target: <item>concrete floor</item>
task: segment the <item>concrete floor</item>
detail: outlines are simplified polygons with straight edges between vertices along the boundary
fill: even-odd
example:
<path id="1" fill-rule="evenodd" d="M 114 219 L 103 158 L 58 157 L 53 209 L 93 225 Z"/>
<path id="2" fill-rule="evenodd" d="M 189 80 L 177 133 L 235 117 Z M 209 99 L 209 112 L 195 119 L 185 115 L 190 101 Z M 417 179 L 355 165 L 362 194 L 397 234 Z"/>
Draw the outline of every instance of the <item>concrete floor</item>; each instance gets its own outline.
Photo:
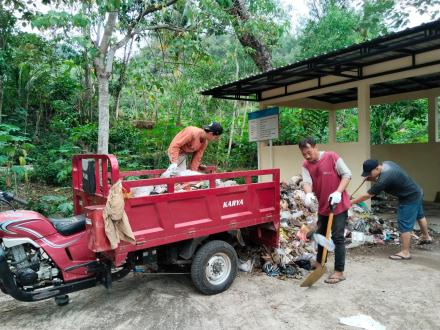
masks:
<path id="1" fill-rule="evenodd" d="M 22 303 L 0 293 L 0 329 L 213 329 L 355 329 L 339 324 L 339 318 L 362 314 L 369 315 L 389 329 L 440 329 L 438 314 L 440 303 L 440 236 L 436 235 L 435 244 L 426 246 L 413 246 L 412 253 L 413 259 L 409 261 L 391 261 L 387 256 L 398 251 L 398 246 L 365 246 L 347 251 L 346 280 L 337 285 L 327 285 L 321 280 L 309 289 L 299 288 L 300 280 L 281 280 L 268 277 L 262 273 L 250 275 L 241 272 L 229 290 L 216 296 L 203 296 L 195 290 L 188 275 L 161 275 L 131 274 L 114 285 L 112 290 L 107 290 L 100 286 L 70 295 L 71 303 L 64 307 L 59 307 L 51 300 L 34 303 Z M 425 211 L 431 230 L 440 233 L 440 204 L 425 203 Z M 387 218 L 395 219 L 395 214 L 388 214 Z"/>
<path id="2" fill-rule="evenodd" d="M 424 204 L 425 217 L 426 216 L 429 225 L 429 229 L 433 231 L 438 234 L 440 234 L 440 203 L 426 202 Z"/>

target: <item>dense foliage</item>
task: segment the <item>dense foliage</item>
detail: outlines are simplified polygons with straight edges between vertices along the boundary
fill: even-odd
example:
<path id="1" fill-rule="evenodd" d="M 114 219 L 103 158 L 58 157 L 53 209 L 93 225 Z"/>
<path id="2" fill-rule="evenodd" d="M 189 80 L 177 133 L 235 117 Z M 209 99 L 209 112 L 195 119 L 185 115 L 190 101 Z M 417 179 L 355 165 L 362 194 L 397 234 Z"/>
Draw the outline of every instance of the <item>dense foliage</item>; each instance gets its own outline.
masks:
<path id="1" fill-rule="evenodd" d="M 0 185 L 13 186 L 15 180 L 27 181 L 30 174 L 26 165 L 33 165 L 32 179 L 55 185 L 69 185 L 72 154 L 98 151 L 98 129 L 102 120 L 98 115 L 102 94 L 99 66 L 95 61 L 100 51 L 96 31 L 104 28 L 108 13 L 117 11 L 119 16 L 109 45 L 114 45 L 119 37 L 129 37 L 117 50 L 108 78 L 110 127 L 108 145 L 109 152 L 117 155 L 123 169 L 162 168 L 168 165 L 166 150 L 170 141 L 179 130 L 188 125 L 200 126 L 214 120 L 221 122 L 226 129 L 219 142 L 210 144 L 204 162 L 217 165 L 223 170 L 256 167 L 256 144 L 248 142 L 247 113 L 258 109 L 255 104 L 202 97 L 199 91 L 260 72 L 254 49 L 245 43 L 255 36 L 270 54 L 270 66 L 276 67 L 367 40 L 405 26 L 407 17 L 398 0 L 366 0 L 355 3 L 342 0 L 310 0 L 310 17 L 304 20 L 301 30 L 292 31 L 289 24 L 290 17 L 278 0 L 241 1 L 246 8 L 245 18 L 238 15 L 237 1 L 205 0 L 170 1 L 160 10 L 143 17 L 136 16 L 154 2 L 134 0 L 108 1 L 44 1 L 52 10 L 41 12 L 31 1 L 9 0 L 0 4 L 0 166 L 7 175 L 0 176 Z M 426 142 L 427 110 L 426 99 L 395 104 L 373 106 L 371 114 L 372 143 L 395 143 Z M 281 135 L 275 144 L 293 144 L 306 135 L 315 135 L 320 142 L 328 141 L 327 112 L 307 109 L 282 109 L 280 117 Z M 357 109 L 347 109 L 337 114 L 338 141 L 355 141 L 357 137 Z M 47 204 L 57 202 L 52 198 L 47 198 Z M 62 211 L 69 211 L 64 204 Z"/>

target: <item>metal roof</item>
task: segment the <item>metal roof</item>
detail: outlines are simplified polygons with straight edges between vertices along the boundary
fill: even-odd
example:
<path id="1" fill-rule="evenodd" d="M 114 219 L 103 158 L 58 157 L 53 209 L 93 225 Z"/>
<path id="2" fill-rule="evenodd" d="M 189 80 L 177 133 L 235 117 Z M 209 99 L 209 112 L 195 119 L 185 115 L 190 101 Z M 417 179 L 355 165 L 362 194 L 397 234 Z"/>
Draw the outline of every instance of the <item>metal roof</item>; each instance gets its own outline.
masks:
<path id="1" fill-rule="evenodd" d="M 381 37 L 332 52 L 275 69 L 207 90 L 202 92 L 203 95 L 210 95 L 216 98 L 253 101 L 259 101 L 321 88 L 319 86 L 289 93 L 286 86 L 314 79 L 320 79 L 326 76 L 335 76 L 347 78 L 340 83 L 351 82 L 390 73 L 390 71 L 368 75 L 363 74 L 363 67 L 405 57 L 412 56 L 412 62 L 410 66 L 392 71 L 392 73 L 440 63 L 440 57 L 437 61 L 420 64 L 415 61 L 416 55 L 427 51 L 440 49 L 440 20 L 408 29 Z M 440 73 L 434 73 L 430 75 L 371 85 L 371 97 L 383 96 L 412 91 L 434 88 L 440 86 Z M 356 88 L 330 93 L 321 94 L 310 98 L 334 104 L 358 99 Z M 262 98 L 262 92 L 279 87 L 285 87 L 285 94 L 268 98 Z"/>

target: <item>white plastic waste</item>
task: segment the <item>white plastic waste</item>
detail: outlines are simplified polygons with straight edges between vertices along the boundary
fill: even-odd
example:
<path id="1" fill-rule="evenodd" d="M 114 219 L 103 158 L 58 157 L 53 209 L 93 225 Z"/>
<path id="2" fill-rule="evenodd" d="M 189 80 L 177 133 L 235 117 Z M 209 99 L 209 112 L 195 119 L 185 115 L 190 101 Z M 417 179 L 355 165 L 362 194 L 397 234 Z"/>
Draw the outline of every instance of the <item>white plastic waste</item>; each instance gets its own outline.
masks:
<path id="1" fill-rule="evenodd" d="M 352 231 L 351 234 L 351 243 L 345 247 L 348 249 L 353 248 L 363 245 L 365 242 L 365 235 L 363 232 L 357 231 Z"/>
<path id="2" fill-rule="evenodd" d="M 304 212 L 302 211 L 298 211 L 293 213 L 292 212 L 291 216 L 293 219 L 300 218 L 302 215 L 303 217 Z"/>
<path id="3" fill-rule="evenodd" d="M 364 243 L 365 241 L 365 234 L 362 232 L 356 231 L 352 231 L 351 235 L 353 244 L 354 243 Z"/>
<path id="4" fill-rule="evenodd" d="M 374 236 L 372 235 L 365 235 L 365 243 L 374 244 L 375 240 L 374 242 Z"/>
<path id="5" fill-rule="evenodd" d="M 314 259 L 315 255 L 316 254 L 312 253 L 306 252 L 299 256 L 294 259 L 294 261 L 306 260 L 310 260 Z"/>
<path id="6" fill-rule="evenodd" d="M 328 251 L 333 252 L 335 248 L 335 245 L 331 238 L 329 239 L 328 240 L 325 236 L 316 233 L 312 235 L 312 239 L 318 244 L 325 248 L 327 248 Z"/>
<path id="7" fill-rule="evenodd" d="M 237 183 L 235 181 L 231 180 L 221 181 L 223 180 L 217 179 L 215 181 L 216 187 L 228 187 L 237 185 Z"/>
<path id="8" fill-rule="evenodd" d="M 163 178 L 168 178 L 172 176 L 175 177 L 181 177 L 199 175 L 203 175 L 204 173 L 199 172 L 186 169 L 184 170 L 177 168 L 177 170 L 170 165 L 165 172 L 162 173 L 160 177 Z M 155 186 L 153 191 L 157 194 L 161 194 L 167 191 L 167 185 L 157 185 L 159 186 Z M 196 184 L 199 188 L 205 186 L 205 187 L 209 186 L 209 181 L 205 180 L 201 181 Z M 218 179 L 216 181 L 216 185 L 218 185 L 222 182 Z M 178 191 L 182 191 L 184 190 L 180 190 Z"/>
<path id="9" fill-rule="evenodd" d="M 132 191 L 133 197 L 139 197 L 146 196 L 150 195 L 153 190 L 154 190 L 154 186 L 143 186 L 139 187 L 135 187 L 130 189 L 131 193 Z"/>
<path id="10" fill-rule="evenodd" d="M 283 221 L 283 219 L 287 221 L 288 220 L 291 218 L 291 213 L 288 211 L 283 211 L 280 213 L 280 217 Z"/>
<path id="11" fill-rule="evenodd" d="M 240 258 L 239 261 L 238 269 L 243 272 L 251 272 L 253 267 L 254 262 L 253 261 L 252 259 L 246 260 L 248 261 L 242 261 Z"/>
<path id="12" fill-rule="evenodd" d="M 371 317 L 367 315 L 361 314 L 357 315 L 351 317 L 339 318 L 339 322 L 342 324 L 365 329 L 370 330 L 386 330 L 386 327 L 377 321 L 376 321 Z"/>

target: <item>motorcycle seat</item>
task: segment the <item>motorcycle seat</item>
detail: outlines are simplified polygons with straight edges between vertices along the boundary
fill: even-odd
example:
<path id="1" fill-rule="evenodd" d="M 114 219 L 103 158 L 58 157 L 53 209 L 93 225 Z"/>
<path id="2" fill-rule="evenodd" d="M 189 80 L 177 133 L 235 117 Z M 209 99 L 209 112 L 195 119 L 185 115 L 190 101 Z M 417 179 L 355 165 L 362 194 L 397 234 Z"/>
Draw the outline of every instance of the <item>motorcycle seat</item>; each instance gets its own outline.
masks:
<path id="1" fill-rule="evenodd" d="M 67 218 L 49 218 L 49 219 L 54 227 L 61 235 L 65 236 L 69 236 L 82 231 L 85 230 L 86 226 L 86 222 L 85 217 L 84 215 L 77 215 L 79 216 L 75 216 Z"/>

